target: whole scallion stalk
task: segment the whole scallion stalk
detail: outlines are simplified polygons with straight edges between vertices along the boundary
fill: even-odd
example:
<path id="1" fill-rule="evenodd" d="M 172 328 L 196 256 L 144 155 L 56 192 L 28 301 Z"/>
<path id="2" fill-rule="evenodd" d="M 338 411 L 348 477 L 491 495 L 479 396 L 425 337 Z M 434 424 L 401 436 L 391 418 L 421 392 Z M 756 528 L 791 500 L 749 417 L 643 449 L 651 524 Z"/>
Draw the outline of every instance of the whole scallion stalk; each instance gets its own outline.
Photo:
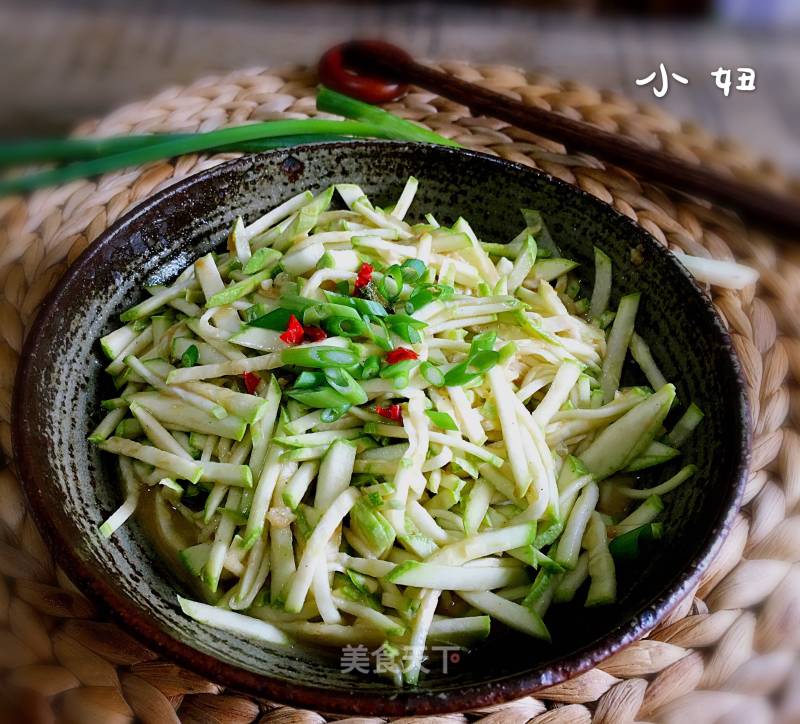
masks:
<path id="1" fill-rule="evenodd" d="M 459 147 L 458 143 L 392 114 L 378 107 L 363 102 L 321 86 L 317 96 L 317 108 L 321 111 L 338 114 L 348 118 L 377 125 L 394 138 L 398 139 L 431 143 L 455 147 Z"/>
<path id="2" fill-rule="evenodd" d="M 30 191 L 42 187 L 60 184 L 166 158 L 212 150 L 224 152 L 256 152 L 301 144 L 359 138 L 381 138 L 425 142 L 454 146 L 459 144 L 378 108 L 322 87 L 318 96 L 318 109 L 344 116 L 351 120 L 299 119 L 264 122 L 194 134 L 159 134 L 93 139 L 86 138 L 37 140 L 0 145 L 0 168 L 33 163 L 71 163 L 53 169 L 0 180 L 0 196 Z"/>
<path id="3" fill-rule="evenodd" d="M 295 143 L 313 141 L 318 134 L 363 137 L 387 137 L 388 131 L 373 125 L 355 121 L 338 121 L 322 119 L 292 119 L 252 124 L 181 137 L 86 161 L 79 162 L 50 170 L 0 181 L 0 195 L 23 192 L 44 186 L 53 185 L 167 158 L 221 148 L 230 149 L 233 144 L 250 144 L 258 142 L 263 149 L 271 138 L 277 148 Z"/>
<path id="4" fill-rule="evenodd" d="M 10 167 L 38 163 L 49 163 L 70 162 L 90 160 L 158 144 L 167 141 L 189 137 L 194 134 L 148 134 L 144 135 L 119 136 L 102 138 L 37 139 L 0 143 L 0 167 Z"/>

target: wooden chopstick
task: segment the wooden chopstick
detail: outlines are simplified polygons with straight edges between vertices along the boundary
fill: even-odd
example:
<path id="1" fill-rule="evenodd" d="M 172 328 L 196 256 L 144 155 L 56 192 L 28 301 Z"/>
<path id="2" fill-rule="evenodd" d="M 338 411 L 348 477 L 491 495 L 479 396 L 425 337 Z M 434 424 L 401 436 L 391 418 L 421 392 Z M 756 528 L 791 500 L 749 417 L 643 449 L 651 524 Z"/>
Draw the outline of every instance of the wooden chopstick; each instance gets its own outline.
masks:
<path id="1" fill-rule="evenodd" d="M 415 85 L 467 106 L 474 114 L 491 116 L 533 133 L 561 142 L 571 150 L 585 152 L 626 169 L 646 179 L 731 207 L 749 219 L 781 232 L 800 233 L 800 200 L 747 183 L 702 166 L 690 163 L 663 151 L 650 148 L 632 139 L 600 129 L 590 124 L 565 117 L 556 113 L 525 104 L 416 62 L 403 50 L 387 43 L 366 41 L 353 41 L 343 48 L 344 58 L 348 65 L 360 71 Z"/>

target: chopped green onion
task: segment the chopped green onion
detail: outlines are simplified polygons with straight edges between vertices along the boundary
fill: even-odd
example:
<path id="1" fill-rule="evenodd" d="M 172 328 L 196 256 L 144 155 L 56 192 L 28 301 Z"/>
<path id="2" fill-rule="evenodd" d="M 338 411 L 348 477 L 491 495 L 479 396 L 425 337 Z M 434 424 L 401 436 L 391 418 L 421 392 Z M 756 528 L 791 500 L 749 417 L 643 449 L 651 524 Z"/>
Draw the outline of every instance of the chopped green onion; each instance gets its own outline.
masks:
<path id="1" fill-rule="evenodd" d="M 335 390 L 329 387 L 315 389 L 291 390 L 286 393 L 288 396 L 309 407 L 316 408 L 341 408 L 350 404 L 346 398 Z"/>
<path id="2" fill-rule="evenodd" d="M 448 413 L 431 410 L 426 410 L 426 414 L 436 426 L 444 430 L 457 431 L 458 427 L 453 419 Z"/>
<path id="3" fill-rule="evenodd" d="M 608 545 L 609 551 L 616 560 L 625 561 L 633 561 L 639 557 L 644 546 L 661 538 L 664 526 L 660 523 L 647 523 L 615 538 Z"/>
<path id="4" fill-rule="evenodd" d="M 303 370 L 295 380 L 292 389 L 308 389 L 319 386 L 325 383 L 326 378 L 324 372 L 320 372 L 308 370 Z"/>
<path id="5" fill-rule="evenodd" d="M 198 347 L 192 343 L 183 353 L 181 356 L 181 367 L 192 367 L 198 362 L 199 352 Z"/>
<path id="6" fill-rule="evenodd" d="M 327 408 L 323 410 L 320 416 L 320 420 L 324 423 L 331 423 L 335 422 L 345 415 L 352 405 L 347 404 L 342 406 L 334 408 Z"/>
<path id="7" fill-rule="evenodd" d="M 455 291 L 452 286 L 441 284 L 425 284 L 420 286 L 415 287 L 406 303 L 405 308 L 407 313 L 411 314 L 432 302 L 437 300 L 446 301 L 454 296 Z"/>
<path id="8" fill-rule="evenodd" d="M 261 316 L 255 318 L 248 322 L 250 326 L 282 332 L 286 330 L 293 312 L 288 309 L 279 307 Z"/>
<path id="9" fill-rule="evenodd" d="M 446 386 L 450 387 L 463 386 L 479 378 L 498 363 L 500 356 L 498 352 L 491 350 L 483 350 L 470 355 L 467 360 L 450 369 L 445 375 L 444 380 Z"/>
<path id="10" fill-rule="evenodd" d="M 438 366 L 428 361 L 424 361 L 420 366 L 420 373 L 424 379 L 432 385 L 438 387 L 445 385 L 445 376 Z"/>
<path id="11" fill-rule="evenodd" d="M 387 268 L 384 273 L 383 278 L 378 282 L 377 289 L 380 294 L 391 304 L 399 298 L 403 290 L 404 280 L 402 268 L 396 264 Z"/>
<path id="12" fill-rule="evenodd" d="M 418 331 L 427 327 L 426 323 L 409 316 L 400 314 L 394 314 L 385 318 L 385 322 L 392 332 L 408 343 L 412 344 L 416 344 L 422 341 L 422 338 Z"/>
<path id="13" fill-rule="evenodd" d="M 472 341 L 470 350 L 470 354 L 473 355 L 481 351 L 492 350 L 498 334 L 494 331 L 490 331 L 488 332 L 482 333 L 475 336 Z"/>
<path id="14" fill-rule="evenodd" d="M 320 346 L 303 346 L 285 349 L 281 353 L 281 359 L 284 365 L 318 368 L 333 367 L 346 368 L 353 367 L 358 364 L 359 358 L 355 351 L 346 348 L 318 345 Z"/>
<path id="15" fill-rule="evenodd" d="M 408 377 L 413 369 L 419 365 L 419 360 L 403 360 L 393 364 L 385 365 L 380 371 L 379 375 L 381 378 L 388 379 L 394 378 L 400 376 L 404 376 Z"/>
<path id="16" fill-rule="evenodd" d="M 350 338 L 364 336 L 367 334 L 367 324 L 361 319 L 357 317 L 332 317 L 327 319 L 324 325 L 325 329 L 330 333 L 336 336 L 342 336 Z"/>
<path id="17" fill-rule="evenodd" d="M 352 297 L 335 293 L 328 292 L 324 292 L 328 301 L 336 304 L 348 306 L 357 310 L 361 315 L 369 317 L 385 317 L 388 313 L 383 305 L 376 301 L 359 297 Z"/>
<path id="18" fill-rule="evenodd" d="M 424 276 L 427 270 L 426 264 L 419 259 L 414 258 L 405 260 L 401 266 L 402 275 L 405 281 L 412 284 L 416 282 Z"/>
<path id="19" fill-rule="evenodd" d="M 366 359 L 361 368 L 361 379 L 367 380 L 378 376 L 380 369 L 380 358 L 376 355 L 372 355 Z"/>
<path id="20" fill-rule="evenodd" d="M 323 370 L 328 384 L 334 389 L 352 405 L 359 405 L 363 404 L 367 401 L 368 397 L 361 386 L 358 383 L 346 370 L 339 368 L 327 368 Z"/>
<path id="21" fill-rule="evenodd" d="M 361 320 L 358 312 L 352 307 L 345 305 L 330 303 L 320 303 L 306 308 L 303 313 L 302 321 L 304 325 L 319 325 L 332 318 L 345 319 L 351 319 L 360 322 Z"/>

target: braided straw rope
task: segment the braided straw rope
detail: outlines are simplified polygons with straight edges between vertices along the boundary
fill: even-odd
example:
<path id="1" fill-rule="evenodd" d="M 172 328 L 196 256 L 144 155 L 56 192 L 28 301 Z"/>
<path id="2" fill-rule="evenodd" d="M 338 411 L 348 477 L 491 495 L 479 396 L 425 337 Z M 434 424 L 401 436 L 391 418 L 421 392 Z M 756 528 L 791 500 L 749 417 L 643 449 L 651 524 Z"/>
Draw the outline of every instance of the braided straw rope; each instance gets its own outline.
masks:
<path id="1" fill-rule="evenodd" d="M 755 434 L 753 462 L 743 509 L 725 545 L 699 585 L 650 637 L 626 648 L 590 672 L 524 699 L 484 710 L 428 719 L 441 722 L 479 721 L 483 724 L 553 724 L 616 723 L 630 722 L 800 722 L 800 438 L 800 247 L 786 248 L 720 210 L 642 183 L 585 155 L 567 155 L 562 146 L 489 119 L 471 117 L 465 108 L 425 92 L 414 92 L 392 109 L 470 147 L 540 168 L 599 197 L 638 222 L 663 244 L 695 254 L 740 259 L 761 271 L 760 285 L 736 292 L 711 289 L 717 308 L 729 326 L 748 381 Z M 11 467 L 0 472 L 0 690 L 19 712 L 12 721 L 49 722 L 192 722 L 318 724 L 336 717 L 279 706 L 229 691 L 161 659 L 103 619 L 57 568 L 29 516 Z M 25 331 L 47 291 L 88 244 L 131 207 L 174 181 L 230 158 L 191 155 L 35 193 L 29 199 L 0 199 L 0 441 L 7 456 L 12 457 L 9 422 L 13 377 Z M 535 105 L 580 118 L 756 182 L 787 189 L 792 184 L 738 146 L 716 140 L 694 126 L 677 122 L 658 110 L 580 85 L 506 67 L 442 63 L 444 69 Z M 128 106 L 79 131 L 104 135 L 162 131 L 197 131 L 258 119 L 302 117 L 315 113 L 313 78 L 301 68 L 278 71 L 248 70 L 168 90 L 148 101 Z"/>

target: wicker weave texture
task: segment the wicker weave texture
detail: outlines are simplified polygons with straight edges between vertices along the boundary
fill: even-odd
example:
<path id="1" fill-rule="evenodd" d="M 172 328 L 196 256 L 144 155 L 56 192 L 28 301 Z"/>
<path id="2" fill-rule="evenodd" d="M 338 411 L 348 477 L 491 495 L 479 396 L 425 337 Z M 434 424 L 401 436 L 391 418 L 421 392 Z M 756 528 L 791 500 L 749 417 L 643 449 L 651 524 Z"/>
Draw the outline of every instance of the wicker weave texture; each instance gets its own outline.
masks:
<path id="1" fill-rule="evenodd" d="M 441 722 L 479 721 L 485 724 L 621 724 L 627 722 L 800 722 L 800 398 L 800 250 L 740 224 L 734 216 L 691 199 L 647 185 L 586 155 L 568 155 L 562 146 L 490 119 L 472 117 L 464 107 L 418 90 L 391 109 L 465 145 L 547 171 L 590 192 L 640 223 L 661 243 L 693 254 L 742 260 L 761 271 L 760 284 L 738 292 L 709 289 L 730 330 L 746 374 L 752 409 L 754 453 L 743 509 L 725 545 L 699 585 L 656 631 L 576 679 L 493 709 L 427 719 Z M 47 291 L 90 242 L 135 204 L 179 179 L 232 157 L 191 155 L 35 193 L 32 197 L 0 200 L 0 443 L 12 466 L 0 471 L 0 718 L 5 705 L 10 721 L 91 723 L 122 722 L 320 723 L 337 718 L 276 705 L 232 692 L 157 657 L 104 619 L 59 571 L 27 511 L 13 468 L 9 421 L 14 374 L 24 335 Z M 761 183 L 798 192 L 798 188 L 737 145 L 716 140 L 694 126 L 677 122 L 659 111 L 592 88 L 506 67 L 443 62 L 439 67 L 532 104 L 578 118 Z M 314 116 L 314 78 L 302 68 L 273 71 L 254 69 L 202 80 L 121 109 L 78 132 L 102 135 L 164 131 L 197 131 L 246 121 Z"/>

